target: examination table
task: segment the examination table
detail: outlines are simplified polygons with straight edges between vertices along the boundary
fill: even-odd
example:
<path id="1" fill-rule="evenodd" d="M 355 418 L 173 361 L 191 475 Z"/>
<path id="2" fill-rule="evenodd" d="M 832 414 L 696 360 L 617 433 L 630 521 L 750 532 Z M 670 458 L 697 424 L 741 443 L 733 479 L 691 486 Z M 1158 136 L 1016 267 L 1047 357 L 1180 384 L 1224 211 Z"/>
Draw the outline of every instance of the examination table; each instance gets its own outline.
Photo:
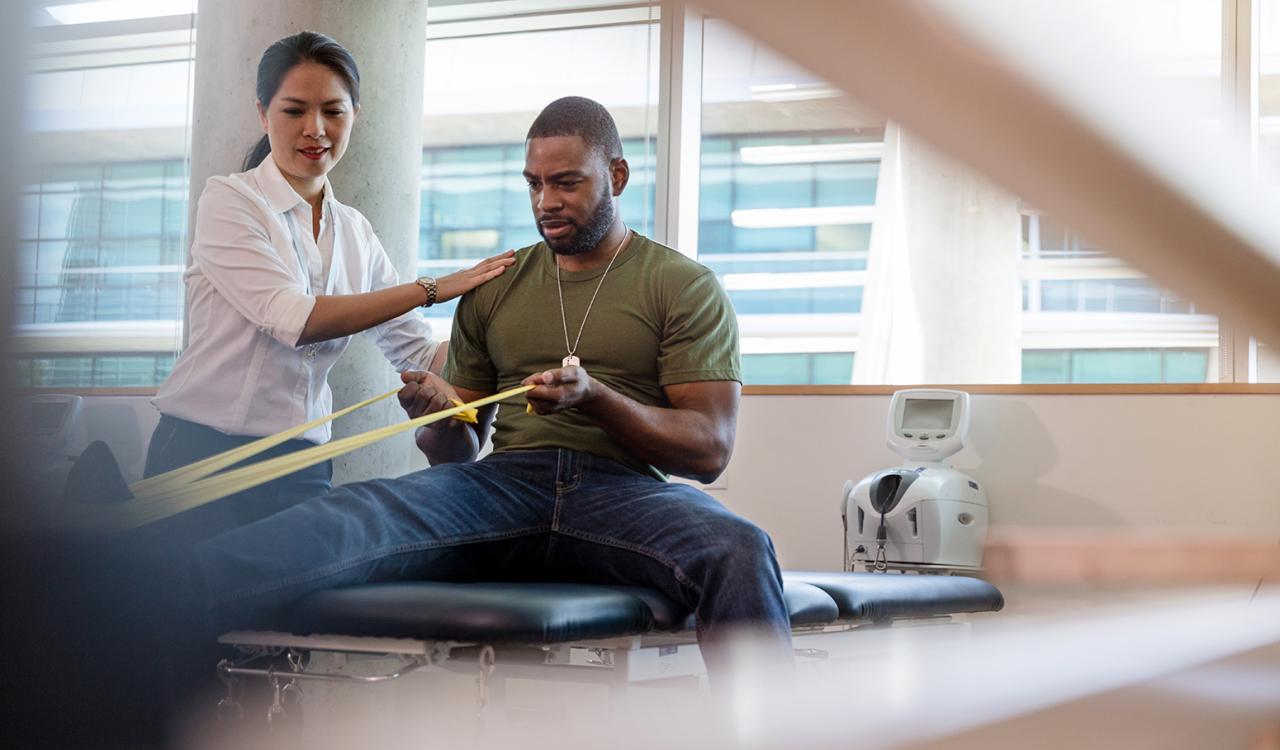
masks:
<path id="1" fill-rule="evenodd" d="M 385 682 L 428 666 L 478 669 L 483 710 L 485 681 L 497 664 L 534 671 L 539 679 L 603 681 L 616 686 L 663 679 L 698 677 L 705 670 L 693 635 L 694 615 L 655 590 L 627 586 L 565 583 L 463 583 L 405 581 L 352 586 L 313 593 L 290 607 L 264 630 L 228 632 L 219 641 L 237 648 L 242 658 L 222 661 L 217 669 L 229 692 L 218 708 L 223 712 L 240 711 L 235 692 L 241 677 L 266 677 L 276 692 L 268 717 L 282 713 L 285 700 L 303 682 L 314 680 L 354 683 Z M 893 573 L 784 572 L 784 594 L 795 635 L 879 628 L 901 621 L 948 620 L 962 614 L 997 611 L 1004 606 L 1003 595 L 990 583 L 971 577 Z M 314 667 L 313 654 L 379 655 L 393 659 L 392 666 L 374 675 Z M 797 637 L 797 655 L 825 658 L 823 650 L 802 648 Z"/>

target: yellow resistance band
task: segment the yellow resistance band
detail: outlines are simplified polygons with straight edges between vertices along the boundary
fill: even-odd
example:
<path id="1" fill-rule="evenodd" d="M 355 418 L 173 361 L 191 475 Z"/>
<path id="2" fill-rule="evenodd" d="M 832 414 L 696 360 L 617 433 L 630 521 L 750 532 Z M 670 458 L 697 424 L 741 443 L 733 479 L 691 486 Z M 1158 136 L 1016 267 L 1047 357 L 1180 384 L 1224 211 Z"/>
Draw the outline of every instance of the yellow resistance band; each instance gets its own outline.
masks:
<path id="1" fill-rule="evenodd" d="M 387 398 L 401 390 L 394 389 L 388 392 L 362 401 L 328 415 L 195 462 L 179 468 L 143 479 L 130 485 L 130 489 L 136 499 L 166 494 L 182 486 L 203 478 L 299 436 L 314 428 L 359 409 Z"/>
<path id="2" fill-rule="evenodd" d="M 104 533 L 123 531 L 148 524 L 287 475 L 400 433 L 445 419 L 461 416 L 464 421 L 473 421 L 477 408 L 530 391 L 534 386 L 526 385 L 404 422 L 372 430 L 219 474 L 177 484 L 160 496 L 154 492 L 124 503 L 74 506 L 74 525 L 86 531 Z M 319 421 L 323 422 L 390 395 L 389 393 L 345 409 Z M 310 427 L 303 425 L 264 439 L 272 440 L 280 436 Z"/>
<path id="3" fill-rule="evenodd" d="M 173 470 L 143 479 L 130 485 L 131 493 L 138 499 L 166 494 L 180 487 L 208 476 L 303 434 L 314 428 L 364 407 L 381 401 L 397 393 L 401 389 L 394 389 L 383 394 L 369 398 L 328 415 L 215 455 Z M 472 424 L 477 422 L 476 409 L 468 409 L 453 418 Z M 458 399 L 449 399 L 456 405 L 463 405 Z"/>

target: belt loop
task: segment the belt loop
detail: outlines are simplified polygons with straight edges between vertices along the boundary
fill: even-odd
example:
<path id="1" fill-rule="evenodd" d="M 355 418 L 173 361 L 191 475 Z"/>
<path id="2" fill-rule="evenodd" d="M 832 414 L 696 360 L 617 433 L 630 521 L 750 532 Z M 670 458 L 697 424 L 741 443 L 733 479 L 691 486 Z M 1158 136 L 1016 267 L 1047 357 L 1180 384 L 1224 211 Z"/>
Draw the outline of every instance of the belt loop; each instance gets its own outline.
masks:
<path id="1" fill-rule="evenodd" d="M 561 486 L 570 486 L 576 484 L 585 468 L 586 455 L 567 448 L 558 448 L 556 479 L 557 484 Z"/>

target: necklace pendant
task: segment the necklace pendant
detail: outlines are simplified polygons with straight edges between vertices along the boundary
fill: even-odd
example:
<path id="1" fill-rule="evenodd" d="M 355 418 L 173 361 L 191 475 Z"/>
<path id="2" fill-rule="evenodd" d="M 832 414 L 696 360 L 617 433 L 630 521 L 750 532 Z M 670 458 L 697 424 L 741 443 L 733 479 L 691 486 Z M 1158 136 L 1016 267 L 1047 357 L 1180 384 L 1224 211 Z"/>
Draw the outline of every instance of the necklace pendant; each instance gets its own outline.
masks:
<path id="1" fill-rule="evenodd" d="M 571 354 L 562 359 L 562 366 L 565 367 L 580 366 L 580 359 L 576 356 Z"/>

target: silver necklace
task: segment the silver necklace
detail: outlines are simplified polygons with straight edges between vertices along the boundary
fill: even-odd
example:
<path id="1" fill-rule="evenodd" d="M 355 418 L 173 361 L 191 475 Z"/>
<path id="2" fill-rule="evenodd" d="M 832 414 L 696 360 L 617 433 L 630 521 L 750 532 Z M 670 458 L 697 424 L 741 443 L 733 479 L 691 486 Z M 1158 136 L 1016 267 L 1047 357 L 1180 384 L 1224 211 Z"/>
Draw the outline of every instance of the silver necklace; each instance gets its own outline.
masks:
<path id="1" fill-rule="evenodd" d="M 613 253 L 588 304 L 583 320 L 576 337 L 570 346 L 569 336 L 560 275 L 560 267 L 557 259 L 553 256 L 553 263 L 555 263 L 557 284 L 567 355 L 562 361 L 562 367 L 580 366 L 580 359 L 575 355 L 590 312 L 604 280 L 623 247 L 630 237 L 630 230 L 624 226 L 624 236 Z"/>

